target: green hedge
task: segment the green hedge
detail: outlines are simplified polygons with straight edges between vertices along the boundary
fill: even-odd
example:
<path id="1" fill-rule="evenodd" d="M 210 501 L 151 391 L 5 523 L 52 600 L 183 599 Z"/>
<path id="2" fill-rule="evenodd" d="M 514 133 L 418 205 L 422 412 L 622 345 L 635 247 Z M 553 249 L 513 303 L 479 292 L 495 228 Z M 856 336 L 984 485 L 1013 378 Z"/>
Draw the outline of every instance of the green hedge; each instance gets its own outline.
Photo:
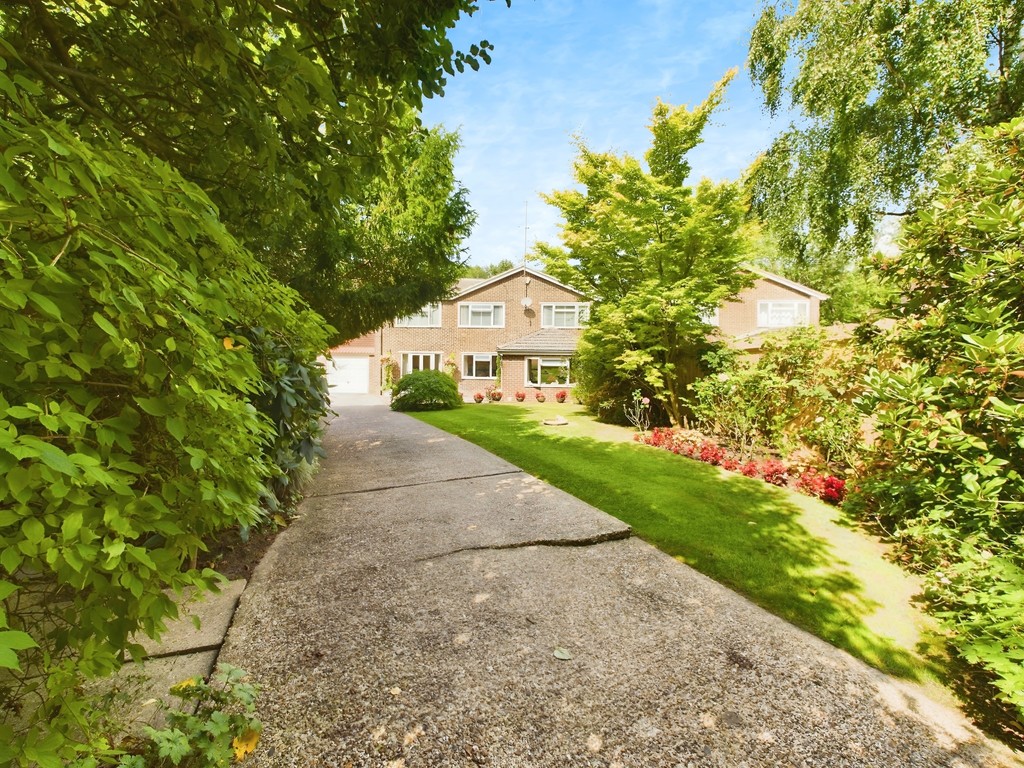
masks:
<path id="1" fill-rule="evenodd" d="M 222 529 L 255 524 L 294 470 L 294 455 L 314 456 L 324 389 L 316 357 L 326 346 L 326 331 L 320 318 L 303 307 L 295 294 L 272 281 L 222 226 L 206 194 L 102 125 L 86 136 L 40 114 L 33 102 L 34 86 L 0 68 L 0 88 L 7 102 L 0 116 L 0 225 L 0 281 L 0 533 L 0 763 L 49 766 L 108 747 L 109 737 L 92 728 L 93 713 L 78 691 L 84 679 L 106 675 L 119 666 L 132 632 L 156 636 L 176 610 L 173 594 L 191 586 L 212 589 L 220 577 L 191 567 L 204 541 Z"/>
<path id="2" fill-rule="evenodd" d="M 425 370 L 410 373 L 399 379 L 392 393 L 391 409 L 398 411 L 424 411 L 453 409 L 461 406 L 463 401 L 456 382 L 452 377 L 443 371 Z"/>

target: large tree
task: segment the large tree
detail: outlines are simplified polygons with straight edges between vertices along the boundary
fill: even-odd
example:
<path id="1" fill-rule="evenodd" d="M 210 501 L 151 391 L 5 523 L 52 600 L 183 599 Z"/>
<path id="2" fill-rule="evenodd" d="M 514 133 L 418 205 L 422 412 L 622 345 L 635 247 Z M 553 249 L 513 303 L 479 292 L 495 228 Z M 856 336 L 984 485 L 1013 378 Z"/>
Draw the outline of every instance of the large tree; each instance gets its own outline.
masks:
<path id="1" fill-rule="evenodd" d="M 678 423 L 686 412 L 687 387 L 694 377 L 697 359 L 707 344 L 707 315 L 739 291 L 747 278 L 740 267 L 745 253 L 742 226 L 746 204 L 739 184 L 702 181 L 695 186 L 688 184 L 691 169 L 685 155 L 701 141 L 701 134 L 733 74 L 720 81 L 706 100 L 693 110 L 657 103 L 651 123 L 652 143 L 645 156 L 647 167 L 632 156 L 593 152 L 581 140 L 573 174 L 582 189 L 556 191 L 544 197 L 562 213 L 561 246 L 538 244 L 537 251 L 551 275 L 594 298 L 595 307 L 580 349 L 578 371 L 592 406 L 640 387 L 660 401 L 671 419 Z"/>
<path id="2" fill-rule="evenodd" d="M 474 0 L 423 0 L 415 3 L 356 0 L 317 2 L 250 0 L 227 4 L 211 0 L 145 0 L 129 3 L 101 0 L 66 3 L 50 0 L 14 0 L 0 10 L 0 30 L 9 74 L 35 82 L 41 90 L 40 108 L 44 119 L 66 122 L 84 135 L 112 130 L 149 155 L 165 161 L 210 195 L 229 231 L 276 267 L 289 263 L 289 254 L 266 253 L 282 244 L 303 253 L 307 237 L 340 236 L 353 229 L 350 205 L 372 207 L 379 203 L 380 188 L 367 189 L 367 182 L 422 148 L 423 138 L 410 129 L 410 119 L 425 98 L 442 93 L 448 74 L 490 59 L 487 42 L 457 53 L 445 36 L 461 14 L 475 11 Z M 422 291 L 405 291 L 401 278 L 412 272 L 405 264 L 395 287 L 365 279 L 345 280 L 356 257 L 334 249 L 340 275 L 328 275 L 332 286 L 344 286 L 349 298 L 361 288 L 377 303 L 392 303 L 395 315 L 422 305 Z M 449 239 L 439 238 L 425 246 L 418 276 L 439 294 L 456 275 L 458 250 Z M 460 190 L 445 178 L 432 197 L 442 205 Z M 277 275 L 303 289 L 305 271 L 288 268 Z M 363 312 L 331 317 L 341 325 L 356 326 Z M 467 221 L 458 211 L 447 229 L 457 233 Z M 389 261 L 390 242 L 380 249 L 381 261 Z M 280 237 L 284 221 L 293 229 L 289 237 Z M 329 273 L 321 250 L 320 272 Z"/>
<path id="3" fill-rule="evenodd" d="M 770 112 L 793 112 L 793 122 L 756 164 L 752 174 L 755 208 L 772 224 L 796 277 L 816 283 L 839 278 L 855 256 L 870 250 L 879 218 L 888 213 L 901 217 L 918 207 L 920 195 L 933 189 L 936 171 L 945 154 L 976 127 L 994 125 L 1020 112 L 1024 101 L 1024 6 L 1016 0 L 877 0 L 855 3 L 830 0 L 768 1 L 752 33 L 749 64 L 754 81 L 761 87 Z"/>

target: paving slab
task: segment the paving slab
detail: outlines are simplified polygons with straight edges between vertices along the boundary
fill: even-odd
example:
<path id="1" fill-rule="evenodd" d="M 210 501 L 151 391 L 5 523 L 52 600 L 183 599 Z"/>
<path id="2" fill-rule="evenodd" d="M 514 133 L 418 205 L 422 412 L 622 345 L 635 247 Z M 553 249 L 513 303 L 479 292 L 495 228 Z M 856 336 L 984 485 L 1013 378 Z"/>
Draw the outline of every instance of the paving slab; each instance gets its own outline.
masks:
<path id="1" fill-rule="evenodd" d="M 158 642 L 144 636 L 132 638 L 143 647 L 147 657 L 176 655 L 184 653 L 215 650 L 220 647 L 230 624 L 240 597 L 246 586 L 246 579 L 237 579 L 224 584 L 218 593 L 208 593 L 194 600 L 191 591 L 186 592 L 179 604 L 179 618 L 167 623 L 167 628 Z"/>
<path id="2" fill-rule="evenodd" d="M 125 664 L 115 675 L 92 683 L 92 690 L 108 696 L 105 711 L 128 731 L 137 735 L 142 735 L 142 726 L 147 725 L 160 729 L 166 725 L 165 711 L 160 703 L 174 709 L 181 709 L 182 701 L 170 693 L 171 687 L 191 678 L 203 678 L 211 673 L 217 660 L 218 650 L 214 649 L 200 652 L 146 659 L 142 662 Z"/>
<path id="3" fill-rule="evenodd" d="M 431 445 L 439 445 L 437 480 L 345 494 L 341 487 L 303 504 L 302 517 L 279 537 L 244 593 L 220 659 L 247 669 L 261 690 L 257 708 L 265 729 L 252 766 L 378 766 L 382 768 L 602 766 L 608 768 L 811 766 L 989 767 L 1021 765 L 1009 751 L 988 741 L 957 712 L 933 703 L 913 687 L 892 680 L 626 534 L 619 522 L 520 473 L 472 478 L 451 477 L 450 463 L 486 469 L 494 466 L 475 445 L 447 443 L 418 421 L 365 408 L 332 426 L 326 470 L 339 461 L 349 465 L 332 476 L 374 473 L 373 456 L 406 455 L 420 478 L 430 478 Z M 373 429 L 378 447 L 344 449 L 344 432 L 361 441 Z M 409 450 L 393 446 L 409 435 Z"/>
<path id="4" fill-rule="evenodd" d="M 517 467 L 485 451 L 472 449 L 472 444 L 376 403 L 371 405 L 338 405 L 324 440 L 324 447 L 331 461 L 323 461 L 308 491 L 310 497 L 340 491 L 361 491 L 436 482 L 451 479 L 477 477 L 519 471 Z"/>

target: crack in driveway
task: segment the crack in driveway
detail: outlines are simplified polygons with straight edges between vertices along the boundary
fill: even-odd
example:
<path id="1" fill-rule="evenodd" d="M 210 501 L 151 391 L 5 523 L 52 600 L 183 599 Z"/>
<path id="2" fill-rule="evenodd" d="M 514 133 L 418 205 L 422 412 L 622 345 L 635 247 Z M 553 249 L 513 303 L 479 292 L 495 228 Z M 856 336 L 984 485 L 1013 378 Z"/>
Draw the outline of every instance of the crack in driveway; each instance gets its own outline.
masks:
<path id="1" fill-rule="evenodd" d="M 622 529 L 580 538 L 566 539 L 541 539 L 503 544 L 469 546 L 425 557 L 418 558 L 413 562 L 423 562 L 442 558 L 465 552 L 493 550 L 504 550 L 519 549 L 538 546 L 559 547 L 584 547 L 628 539 L 633 535 L 630 527 Z"/>
<path id="2" fill-rule="evenodd" d="M 471 475 L 406 483 L 400 483 L 370 488 L 347 490 L 318 494 L 309 494 L 304 498 L 311 499 L 329 498 L 340 496 L 362 494 L 389 490 L 447 483 L 460 481 L 511 475 L 527 475 L 523 470 L 517 468 L 510 470 L 504 470 L 497 472 Z"/>

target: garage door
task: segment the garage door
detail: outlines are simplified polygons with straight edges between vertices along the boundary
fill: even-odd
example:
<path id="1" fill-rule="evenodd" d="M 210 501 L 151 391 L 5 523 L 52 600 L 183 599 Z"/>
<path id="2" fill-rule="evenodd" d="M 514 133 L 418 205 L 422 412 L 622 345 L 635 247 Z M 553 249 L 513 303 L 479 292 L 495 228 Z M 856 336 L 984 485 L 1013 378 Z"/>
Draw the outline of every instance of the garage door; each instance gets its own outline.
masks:
<path id="1" fill-rule="evenodd" d="M 329 384 L 332 391 L 343 394 L 367 394 L 369 387 L 369 380 L 370 360 L 369 356 L 335 356 L 333 360 L 333 368 L 330 364 L 327 371 Z"/>

